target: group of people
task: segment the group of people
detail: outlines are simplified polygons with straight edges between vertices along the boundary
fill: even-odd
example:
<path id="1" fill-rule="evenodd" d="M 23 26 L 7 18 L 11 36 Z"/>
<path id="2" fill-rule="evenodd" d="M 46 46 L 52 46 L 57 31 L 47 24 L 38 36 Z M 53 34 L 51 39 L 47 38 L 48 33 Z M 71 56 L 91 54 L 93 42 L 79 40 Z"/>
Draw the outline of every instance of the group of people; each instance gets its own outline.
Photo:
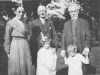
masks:
<path id="1" fill-rule="evenodd" d="M 8 56 L 8 75 L 32 75 L 32 70 L 33 72 L 32 66 L 34 67 L 34 71 L 36 74 L 37 75 L 56 75 L 56 65 L 57 57 L 56 53 L 57 49 L 57 34 L 54 26 L 52 21 L 46 19 L 46 11 L 47 13 L 45 6 L 41 5 L 38 7 L 37 11 L 39 18 L 33 21 L 28 25 L 27 24 L 24 20 L 23 22 L 24 11 L 24 9 L 22 6 L 18 5 L 16 5 L 15 10 L 14 12 L 16 16 L 14 18 L 7 22 L 6 26 L 5 39 L 4 45 L 4 49 Z M 85 64 L 89 64 L 89 60 L 88 55 L 90 50 L 91 44 L 90 46 L 91 37 L 89 25 L 89 23 L 85 20 L 81 18 L 78 18 L 79 11 L 80 7 L 78 4 L 74 3 L 67 8 L 71 17 L 71 20 L 67 21 L 64 25 L 62 36 L 62 41 L 61 52 L 60 54 L 63 58 L 64 56 L 65 64 L 69 66 L 68 75 L 82 75 L 87 73 Z"/>

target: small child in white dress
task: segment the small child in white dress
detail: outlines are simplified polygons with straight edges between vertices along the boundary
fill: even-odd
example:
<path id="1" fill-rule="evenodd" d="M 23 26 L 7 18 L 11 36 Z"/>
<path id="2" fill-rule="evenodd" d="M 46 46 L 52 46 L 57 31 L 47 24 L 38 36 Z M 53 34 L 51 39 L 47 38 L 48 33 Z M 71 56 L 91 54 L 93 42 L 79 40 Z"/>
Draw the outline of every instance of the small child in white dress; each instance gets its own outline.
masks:
<path id="1" fill-rule="evenodd" d="M 56 49 L 55 49 L 51 47 L 50 46 L 51 39 L 49 37 L 45 37 L 45 41 L 43 41 L 43 47 L 38 51 L 37 56 L 37 70 L 36 75 L 56 75 L 56 60 L 57 58 L 56 53 Z"/>
<path id="2" fill-rule="evenodd" d="M 83 75 L 82 67 L 82 63 L 86 64 L 90 64 L 89 63 L 88 53 L 85 53 L 84 56 L 82 54 L 78 53 L 77 52 L 77 46 L 72 44 L 70 45 L 69 45 L 67 50 L 68 54 L 68 58 L 65 57 L 65 55 L 61 55 L 64 56 L 65 64 L 68 65 L 68 75 Z M 64 51 L 61 53 L 64 54 Z"/>

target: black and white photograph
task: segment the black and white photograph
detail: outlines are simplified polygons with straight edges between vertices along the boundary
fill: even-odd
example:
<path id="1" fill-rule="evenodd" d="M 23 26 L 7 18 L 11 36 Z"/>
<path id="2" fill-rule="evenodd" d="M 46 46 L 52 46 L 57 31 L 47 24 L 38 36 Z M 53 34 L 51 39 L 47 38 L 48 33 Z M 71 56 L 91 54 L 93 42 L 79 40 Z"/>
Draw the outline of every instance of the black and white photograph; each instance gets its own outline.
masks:
<path id="1" fill-rule="evenodd" d="M 0 0 L 0 75 L 100 75 L 100 0 Z"/>

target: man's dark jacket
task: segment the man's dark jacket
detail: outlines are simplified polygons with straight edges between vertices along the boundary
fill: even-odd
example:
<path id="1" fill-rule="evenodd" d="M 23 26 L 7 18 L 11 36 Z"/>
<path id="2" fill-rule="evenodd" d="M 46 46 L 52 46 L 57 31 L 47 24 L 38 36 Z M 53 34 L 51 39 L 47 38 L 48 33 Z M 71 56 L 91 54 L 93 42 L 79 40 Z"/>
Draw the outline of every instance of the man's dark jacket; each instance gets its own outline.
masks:
<path id="1" fill-rule="evenodd" d="M 90 48 L 91 44 L 91 35 L 89 25 L 87 21 L 81 18 L 78 18 L 76 22 L 75 35 L 76 33 L 76 43 L 78 48 L 78 52 L 81 53 L 82 53 L 85 47 L 86 47 Z M 67 21 L 64 25 L 64 26 L 62 38 L 62 50 L 67 50 L 67 48 L 71 43 L 72 45 L 72 21 L 71 20 Z"/>

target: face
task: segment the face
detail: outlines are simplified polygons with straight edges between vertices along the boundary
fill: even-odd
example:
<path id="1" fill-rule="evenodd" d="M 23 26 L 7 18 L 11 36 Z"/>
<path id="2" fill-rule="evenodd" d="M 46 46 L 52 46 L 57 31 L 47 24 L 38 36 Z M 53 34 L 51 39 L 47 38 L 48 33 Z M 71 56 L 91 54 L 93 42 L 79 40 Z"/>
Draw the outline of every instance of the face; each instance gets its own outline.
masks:
<path id="1" fill-rule="evenodd" d="M 76 20 L 78 18 L 79 10 L 75 9 L 71 10 L 70 9 L 69 13 L 71 17 L 72 20 Z"/>
<path id="2" fill-rule="evenodd" d="M 38 12 L 38 13 L 41 18 L 45 18 L 46 12 L 46 10 L 42 10 Z"/>
<path id="3" fill-rule="evenodd" d="M 50 42 L 45 42 L 44 46 L 47 50 L 50 46 Z"/>
<path id="4" fill-rule="evenodd" d="M 23 19 L 24 13 L 24 8 L 22 7 L 18 7 L 15 12 L 17 18 L 19 19 Z"/>
<path id="5" fill-rule="evenodd" d="M 72 51 L 71 51 L 67 53 L 69 54 L 68 55 L 72 57 L 74 57 L 76 53 Z"/>
<path id="6" fill-rule="evenodd" d="M 77 52 L 75 49 L 75 47 L 74 49 L 72 48 L 71 48 L 67 51 L 69 56 L 74 57 Z"/>

